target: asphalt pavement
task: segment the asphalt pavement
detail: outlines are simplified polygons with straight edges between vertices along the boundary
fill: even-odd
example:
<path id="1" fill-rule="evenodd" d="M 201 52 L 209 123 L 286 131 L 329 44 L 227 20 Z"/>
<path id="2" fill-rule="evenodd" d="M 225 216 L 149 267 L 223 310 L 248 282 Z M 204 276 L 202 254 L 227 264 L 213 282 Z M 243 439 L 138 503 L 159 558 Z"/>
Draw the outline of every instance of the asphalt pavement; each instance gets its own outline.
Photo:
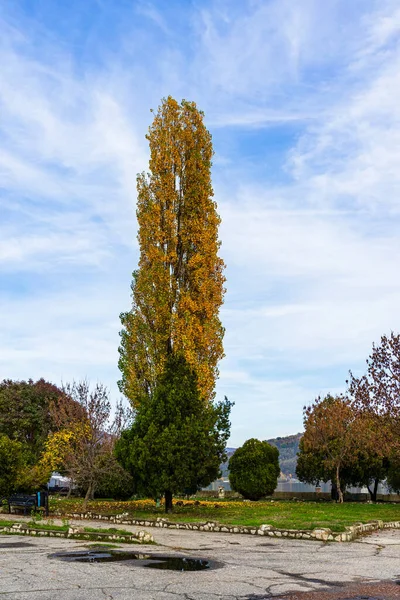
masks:
<path id="1" fill-rule="evenodd" d="M 376 533 L 351 543 L 324 543 L 312 541 L 281 539 L 270 539 L 266 537 L 149 528 L 158 545 L 152 546 L 122 545 L 118 547 L 159 556 L 177 556 L 211 561 L 211 569 L 199 571 L 180 571 L 151 569 L 143 567 L 140 561 L 97 563 L 65 562 L 49 556 L 58 552 L 87 550 L 87 542 L 56 538 L 41 538 L 21 536 L 0 536 L 0 600 L 219 600 L 262 600 L 276 595 L 292 599 L 358 598 L 385 599 L 400 598 L 400 530 L 395 530 Z M 137 530 L 141 528 L 126 526 L 126 529 Z"/>

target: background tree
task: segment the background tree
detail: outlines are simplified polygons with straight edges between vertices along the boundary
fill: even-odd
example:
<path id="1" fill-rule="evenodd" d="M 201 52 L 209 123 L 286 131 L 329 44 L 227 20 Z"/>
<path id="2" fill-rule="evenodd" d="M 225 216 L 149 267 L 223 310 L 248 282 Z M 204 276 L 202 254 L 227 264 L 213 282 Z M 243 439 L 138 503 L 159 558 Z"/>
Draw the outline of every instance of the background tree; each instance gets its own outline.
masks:
<path id="1" fill-rule="evenodd" d="M 27 381 L 19 381 L 5 380 L 0 383 L 0 433 L 7 435 L 11 439 L 19 441 L 24 445 L 26 458 L 30 464 L 36 463 L 43 449 L 44 444 L 50 431 L 55 428 L 50 409 L 51 404 L 57 404 L 64 395 L 60 388 L 42 379 L 35 382 L 31 379 Z M 69 398 L 64 398 L 65 403 L 69 402 Z"/>
<path id="2" fill-rule="evenodd" d="M 50 472 L 56 470 L 68 476 L 78 488 L 83 489 L 85 493 L 85 507 L 88 500 L 94 497 L 96 488 L 112 473 L 116 470 L 120 470 L 116 462 L 113 452 L 115 442 L 123 426 L 130 415 L 121 404 L 118 404 L 115 419 L 111 419 L 112 411 L 108 389 L 99 382 L 91 389 L 87 380 L 65 385 L 62 391 L 76 403 L 71 410 L 68 404 L 61 407 L 66 410 L 60 410 L 57 423 L 59 430 L 49 437 L 46 443 L 46 450 L 40 461 L 39 467 Z"/>
<path id="3" fill-rule="evenodd" d="M 392 461 L 400 463 L 400 335 L 392 332 L 390 336 L 382 335 L 380 345 L 373 345 L 372 353 L 367 360 L 367 373 L 357 379 L 350 371 L 349 391 L 356 409 L 363 415 L 367 415 L 371 422 L 376 421 L 371 430 L 375 434 L 367 441 L 382 457 L 387 457 Z"/>
<path id="4" fill-rule="evenodd" d="M 257 500 L 273 493 L 277 485 L 277 480 L 280 474 L 279 459 L 279 453 L 278 449 L 267 442 L 253 438 L 246 441 L 243 446 L 237 449 L 230 459 L 229 464 L 229 468 L 230 474 L 229 478 L 232 489 L 238 492 L 248 499 L 253 500 Z"/>
<path id="5" fill-rule="evenodd" d="M 350 401 L 346 398 L 328 395 L 323 399 L 317 398 L 312 405 L 304 408 L 304 423 L 305 431 L 300 445 L 305 457 L 299 456 L 300 464 L 297 472 L 301 477 L 306 471 L 310 476 L 312 464 L 307 463 L 307 457 L 309 458 L 314 454 L 319 460 L 313 460 L 314 465 L 320 464 L 317 468 L 316 478 L 323 474 L 323 480 L 331 479 L 332 483 L 336 485 L 339 502 L 343 502 L 343 481 L 344 469 L 354 464 L 357 460 L 357 454 L 361 435 L 356 413 Z"/>
<path id="6" fill-rule="evenodd" d="M 22 443 L 11 439 L 7 436 L 3 434 L 0 434 L 0 496 L 7 496 L 18 489 L 19 484 L 25 468 L 25 455 Z"/>
<path id="7" fill-rule="evenodd" d="M 172 510 L 172 498 L 174 494 L 197 490 L 205 486 L 218 477 L 220 463 L 225 459 L 225 447 L 230 431 L 229 413 L 232 405 L 227 399 L 215 405 L 211 402 L 205 403 L 199 392 L 196 373 L 191 369 L 184 357 L 171 354 L 167 359 L 164 372 L 158 378 L 157 384 L 151 396 L 144 399 L 138 410 L 132 427 L 124 432 L 116 445 L 116 455 L 121 464 L 132 474 L 137 491 L 155 498 L 164 496 L 166 513 Z"/>
<path id="8" fill-rule="evenodd" d="M 317 485 L 322 481 L 326 482 L 334 478 L 334 474 L 330 471 L 326 469 L 324 461 L 325 457 L 324 453 L 316 449 L 315 447 L 306 451 L 305 448 L 303 438 L 301 438 L 299 445 L 299 450 L 297 456 L 296 474 L 299 480 L 310 485 Z"/>
<path id="9" fill-rule="evenodd" d="M 130 473 L 120 465 L 115 456 L 116 455 L 112 455 L 106 458 L 109 462 L 106 469 L 105 468 L 99 479 L 94 493 L 95 498 L 112 498 L 116 500 L 125 500 L 130 498 L 135 491 L 134 479 Z"/>
<path id="10" fill-rule="evenodd" d="M 348 471 L 347 478 L 351 486 L 362 487 L 367 487 L 371 501 L 376 502 L 379 483 L 387 478 L 390 464 L 388 458 L 382 456 L 380 451 L 373 452 L 360 450 L 358 453 L 356 462 L 352 464 Z"/>
<path id="11" fill-rule="evenodd" d="M 211 138 L 203 122 L 203 113 L 198 110 L 194 102 L 183 101 L 179 105 L 173 98 L 169 97 L 162 102 L 147 135 L 150 147 L 150 174 L 141 173 L 137 179 L 138 198 L 137 215 L 139 227 L 138 237 L 140 250 L 139 269 L 133 274 L 132 293 L 133 305 L 131 311 L 121 314 L 122 326 L 119 368 L 122 374 L 120 389 L 136 407 L 143 397 L 149 397 L 154 390 L 158 376 L 162 374 L 169 352 L 182 353 L 197 375 L 199 388 L 203 399 L 210 400 L 214 397 L 215 381 L 218 375 L 217 363 L 223 356 L 223 329 L 218 314 L 223 298 L 224 289 L 223 262 L 218 256 L 219 247 L 218 228 L 220 221 L 213 198 L 210 171 L 213 152 Z"/>
<path id="12" fill-rule="evenodd" d="M 377 491 L 379 482 L 384 480 L 387 475 L 389 464 L 388 460 L 382 457 L 379 452 L 374 452 L 364 449 L 362 441 L 362 437 L 360 437 L 360 444 L 354 448 L 354 455 L 350 457 L 349 462 L 343 461 L 340 470 L 340 487 L 343 492 L 348 485 L 359 487 L 367 486 L 371 501 L 376 501 L 377 497 Z M 316 486 L 321 481 L 327 482 L 332 480 L 333 492 L 332 497 L 337 499 L 337 488 L 335 471 L 335 467 L 328 461 L 326 461 L 326 454 L 314 446 L 312 450 L 305 452 L 303 440 L 300 441 L 296 472 L 297 476 L 299 480 Z"/>
<path id="13" fill-rule="evenodd" d="M 389 464 L 387 472 L 387 484 L 390 490 L 395 493 L 400 494 L 400 463 L 396 460 L 392 460 Z"/>

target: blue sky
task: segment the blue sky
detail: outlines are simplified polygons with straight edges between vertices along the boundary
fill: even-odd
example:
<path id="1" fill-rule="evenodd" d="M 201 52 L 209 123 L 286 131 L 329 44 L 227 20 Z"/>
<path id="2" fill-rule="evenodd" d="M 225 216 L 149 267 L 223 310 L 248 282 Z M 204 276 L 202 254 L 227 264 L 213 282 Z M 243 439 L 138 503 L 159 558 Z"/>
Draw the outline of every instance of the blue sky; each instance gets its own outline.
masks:
<path id="1" fill-rule="evenodd" d="M 227 294 L 221 317 L 226 328 L 225 351 L 217 393 L 233 400 L 231 445 L 237 446 L 250 437 L 266 438 L 293 433 L 302 429 L 302 407 L 321 393 L 344 391 L 349 369 L 361 373 L 373 343 L 384 333 L 400 330 L 400 102 L 400 8 L 398 0 L 273 0 L 201 1 L 69 0 L 21 0 L 0 5 L 0 378 L 45 378 L 58 383 L 84 377 L 105 382 L 117 400 L 119 313 L 129 308 L 131 273 L 137 263 L 135 205 L 137 172 L 147 170 L 148 152 L 145 136 L 153 108 L 167 95 L 196 101 L 212 134 L 215 151 L 213 181 L 221 218 L 221 253 L 227 265 Z"/>

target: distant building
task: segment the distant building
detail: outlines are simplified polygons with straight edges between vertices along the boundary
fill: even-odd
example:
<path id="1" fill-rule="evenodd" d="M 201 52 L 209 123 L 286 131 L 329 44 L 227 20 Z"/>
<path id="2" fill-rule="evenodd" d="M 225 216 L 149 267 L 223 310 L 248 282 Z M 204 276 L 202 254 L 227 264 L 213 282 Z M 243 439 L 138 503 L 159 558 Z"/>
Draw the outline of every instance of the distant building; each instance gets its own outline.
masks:
<path id="1" fill-rule="evenodd" d="M 71 480 L 68 478 L 63 476 L 54 471 L 47 485 L 49 492 L 57 493 L 58 492 L 64 492 L 69 490 L 71 486 Z"/>

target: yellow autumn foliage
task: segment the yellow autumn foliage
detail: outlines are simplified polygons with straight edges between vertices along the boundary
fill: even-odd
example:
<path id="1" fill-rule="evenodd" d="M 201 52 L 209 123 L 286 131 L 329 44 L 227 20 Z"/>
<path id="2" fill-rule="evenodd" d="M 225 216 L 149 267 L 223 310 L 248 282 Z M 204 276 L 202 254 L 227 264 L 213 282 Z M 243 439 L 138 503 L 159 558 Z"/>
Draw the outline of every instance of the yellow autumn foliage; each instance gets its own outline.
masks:
<path id="1" fill-rule="evenodd" d="M 139 405 L 141 396 L 151 393 L 158 375 L 162 372 L 168 352 L 181 352 L 197 374 L 199 389 L 205 400 L 211 400 L 214 396 L 215 381 L 218 376 L 218 362 L 223 356 L 223 329 L 219 317 L 219 309 L 223 302 L 224 286 L 224 262 L 218 255 L 219 248 L 218 229 L 220 222 L 211 182 L 211 163 L 213 152 L 211 137 L 203 122 L 203 115 L 193 102 L 184 101 L 180 104 L 170 96 L 161 103 L 147 136 L 150 147 L 150 174 L 138 174 L 137 183 L 138 196 L 137 215 L 139 227 L 138 238 L 140 251 L 139 268 L 134 274 L 132 289 L 132 310 L 121 315 L 122 325 L 119 367 L 122 373 L 120 388 L 135 406 Z"/>
<path id="2" fill-rule="evenodd" d="M 39 468 L 51 474 L 53 472 L 63 470 L 68 457 L 75 452 L 80 443 L 90 435 L 90 424 L 86 421 L 76 421 L 68 428 L 62 429 L 54 433 L 46 440 L 44 452 L 38 465 Z"/>

